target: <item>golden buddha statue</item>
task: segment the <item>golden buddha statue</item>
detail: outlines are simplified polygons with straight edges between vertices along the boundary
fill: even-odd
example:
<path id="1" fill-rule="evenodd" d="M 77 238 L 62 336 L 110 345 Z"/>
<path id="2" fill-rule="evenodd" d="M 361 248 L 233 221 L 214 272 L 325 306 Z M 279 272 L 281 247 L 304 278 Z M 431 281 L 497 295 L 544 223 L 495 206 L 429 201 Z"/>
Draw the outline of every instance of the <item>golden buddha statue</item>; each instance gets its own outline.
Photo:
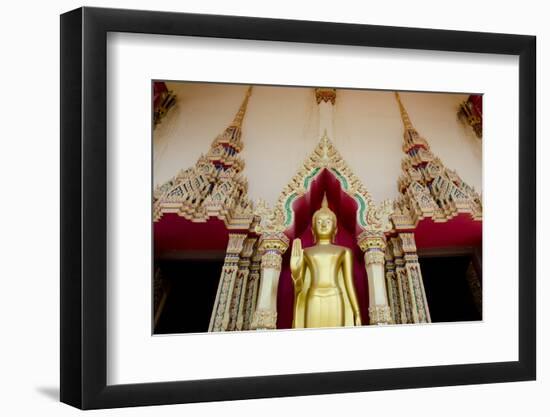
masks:
<path id="1" fill-rule="evenodd" d="M 353 255 L 351 249 L 332 244 L 337 231 L 337 222 L 336 215 L 328 207 L 326 194 L 323 199 L 322 207 L 314 213 L 312 221 L 312 229 L 316 245 L 303 250 L 300 238 L 294 239 L 291 253 L 290 266 L 295 292 L 295 299 L 293 328 L 307 328 L 357 326 L 361 326 L 361 320 L 357 298 L 353 280 Z"/>

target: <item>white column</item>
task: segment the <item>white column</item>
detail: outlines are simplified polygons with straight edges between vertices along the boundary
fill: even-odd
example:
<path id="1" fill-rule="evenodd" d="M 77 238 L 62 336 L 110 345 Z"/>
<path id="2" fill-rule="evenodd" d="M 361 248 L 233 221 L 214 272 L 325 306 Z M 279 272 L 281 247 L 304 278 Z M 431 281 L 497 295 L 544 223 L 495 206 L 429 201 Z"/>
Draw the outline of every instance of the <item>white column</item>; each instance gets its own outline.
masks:
<path id="1" fill-rule="evenodd" d="M 262 255 L 261 260 L 261 272 L 259 289 L 256 308 L 253 314 L 252 320 L 250 328 L 258 330 L 267 329 L 276 329 L 277 315 L 277 293 L 282 261 L 282 255 L 288 247 L 289 241 L 287 237 L 282 233 L 265 233 L 260 237 L 259 250 Z"/>
<path id="2" fill-rule="evenodd" d="M 358 238 L 358 243 L 364 254 L 365 265 L 367 273 L 369 297 L 369 317 L 371 325 L 388 324 L 392 324 L 391 315 L 391 311 L 388 302 L 386 285 L 385 280 L 385 251 L 386 241 L 383 232 L 378 232 L 364 231 Z"/>

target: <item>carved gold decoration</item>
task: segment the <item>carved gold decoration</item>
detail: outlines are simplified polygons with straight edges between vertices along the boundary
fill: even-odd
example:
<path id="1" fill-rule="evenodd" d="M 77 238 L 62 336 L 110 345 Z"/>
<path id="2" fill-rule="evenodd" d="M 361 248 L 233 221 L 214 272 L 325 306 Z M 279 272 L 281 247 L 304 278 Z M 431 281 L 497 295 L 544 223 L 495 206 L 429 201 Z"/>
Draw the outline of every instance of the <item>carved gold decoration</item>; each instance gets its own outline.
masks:
<path id="1" fill-rule="evenodd" d="M 230 319 L 226 330 L 230 331 L 237 330 L 242 330 L 243 323 L 244 319 L 243 315 L 244 311 L 245 293 L 247 288 L 247 283 L 250 270 L 251 258 L 257 238 L 255 237 L 245 238 L 238 262 L 238 268 L 237 275 L 235 279 L 234 288 L 232 294 L 229 312 Z"/>
<path id="2" fill-rule="evenodd" d="M 249 87 L 242 103 L 231 124 L 219 135 L 214 140 L 207 154 L 200 156 L 195 166 L 181 171 L 173 178 L 155 189 L 153 195 L 153 221 L 159 221 L 166 213 L 175 213 L 193 222 L 205 222 L 210 218 L 217 218 L 224 221 L 227 228 L 235 230 L 249 229 L 254 219 L 252 204 L 247 194 L 248 186 L 247 180 L 240 174 L 244 167 L 244 161 L 237 156 L 244 146 L 241 139 L 243 118 L 245 114 L 252 87 Z"/>
<path id="3" fill-rule="evenodd" d="M 265 253 L 264 253 L 261 258 L 261 267 L 263 268 L 267 268 L 274 269 L 280 271 L 281 267 L 282 259 L 280 254 L 274 251 L 269 251 Z"/>
<path id="4" fill-rule="evenodd" d="M 334 88 L 315 88 L 315 95 L 317 104 L 320 104 L 322 102 L 329 102 L 333 105 L 335 104 L 336 96 L 336 89 Z"/>
<path id="5" fill-rule="evenodd" d="M 398 236 L 390 238 L 388 246 L 389 252 L 394 259 L 395 271 L 395 276 L 397 283 L 397 289 L 399 300 L 399 305 L 400 317 L 398 323 L 406 324 L 407 323 L 413 323 L 413 308 L 411 305 L 411 296 L 405 264 L 401 240 Z"/>
<path id="6" fill-rule="evenodd" d="M 245 330 L 249 330 L 250 328 L 253 312 L 254 312 L 257 300 L 260 277 L 260 269 L 261 257 L 256 247 L 251 259 L 250 271 L 246 287 L 244 305 L 242 329 Z"/>
<path id="7" fill-rule="evenodd" d="M 365 262 L 366 266 L 368 266 L 372 264 L 375 264 L 384 265 L 385 260 L 384 257 L 385 257 L 383 252 L 382 251 L 374 250 L 370 250 L 365 253 Z"/>
<path id="8" fill-rule="evenodd" d="M 285 253 L 289 245 L 289 240 L 287 236 L 283 233 L 269 233 L 265 232 L 260 236 L 259 247 L 259 252 L 264 253 L 270 251 L 274 251 L 282 255 L 284 253 Z"/>
<path id="9" fill-rule="evenodd" d="M 358 236 L 357 241 L 360 248 L 364 252 L 374 249 L 382 252 L 383 255 L 386 245 L 386 239 L 384 233 L 380 231 L 374 231 L 368 230 L 363 232 Z"/>
<path id="10" fill-rule="evenodd" d="M 256 310 L 253 314 L 253 316 L 250 327 L 253 330 L 261 330 L 276 329 L 277 315 L 277 311 L 267 310 Z"/>
<path id="11" fill-rule="evenodd" d="M 394 259 L 390 241 L 386 247 L 385 258 L 385 267 L 386 285 L 388 296 L 388 302 L 391 310 L 392 322 L 396 324 L 402 324 L 401 310 L 400 293 L 395 267 Z"/>
<path id="12" fill-rule="evenodd" d="M 240 285 L 237 279 L 239 268 L 239 256 L 243 248 L 243 245 L 246 238 L 246 234 L 236 234 L 230 233 L 226 251 L 226 255 L 220 278 L 216 297 L 209 326 L 209 332 L 224 331 L 229 330 L 229 325 L 231 321 L 232 313 L 235 314 L 235 310 L 230 307 L 235 306 L 235 298 L 240 290 Z M 237 286 L 235 285 L 237 280 Z"/>
<path id="13" fill-rule="evenodd" d="M 462 120 L 466 122 L 472 128 L 476 135 L 478 139 L 482 139 L 483 134 L 482 123 L 482 119 L 481 115 L 476 108 L 475 104 L 471 101 L 475 96 L 469 96 L 468 100 L 466 100 L 460 103 L 458 111 L 458 117 Z"/>
<path id="14" fill-rule="evenodd" d="M 399 235 L 401 242 L 401 247 L 404 253 L 416 253 L 416 249 L 417 250 L 415 241 L 413 233 L 400 233 Z"/>
<path id="15" fill-rule="evenodd" d="M 394 202 L 392 220 L 396 230 L 414 229 L 420 220 L 430 218 L 435 222 L 446 222 L 460 213 L 467 213 L 476 221 L 482 221 L 482 207 L 480 195 L 470 186 L 463 181 L 456 172 L 446 168 L 440 159 L 433 154 L 427 141 L 418 132 L 414 127 L 397 91 L 395 94 L 399 107 L 404 127 L 404 135 L 403 150 L 406 155 L 402 162 L 402 174 L 398 180 L 398 189 L 401 194 Z"/>
<path id="16" fill-rule="evenodd" d="M 389 199 L 383 201 L 377 206 L 373 205 L 367 212 L 367 222 L 369 231 L 383 232 L 387 232 L 393 229 L 393 225 L 391 220 L 391 216 L 394 210 L 393 207 L 393 201 Z"/>
<path id="17" fill-rule="evenodd" d="M 258 220 L 254 229 L 257 234 L 274 234 L 281 233 L 285 230 L 284 221 L 284 217 L 282 211 L 275 208 L 271 209 L 265 201 L 266 200 L 258 199 L 254 207 L 254 215 Z"/>
<path id="18" fill-rule="evenodd" d="M 392 323 L 391 312 L 389 305 L 375 305 L 368 308 L 370 323 L 371 325 L 390 324 Z"/>
<path id="19" fill-rule="evenodd" d="M 427 323 L 431 322 L 427 301 L 424 288 L 420 266 L 418 259 L 417 250 L 413 233 L 400 233 L 397 237 L 391 238 L 391 245 L 395 259 L 396 270 L 399 282 L 402 288 L 402 294 L 403 300 L 402 305 L 405 309 L 406 323 Z"/>
<path id="20" fill-rule="evenodd" d="M 360 226 L 365 229 L 370 229 L 369 219 L 376 222 L 371 226 L 376 228 L 380 224 L 387 224 L 386 220 L 380 217 L 384 211 L 374 205 L 372 198 L 367 190 L 336 149 L 325 132 L 314 150 L 306 159 L 298 172 L 284 188 L 273 210 L 273 217 L 279 226 L 281 221 L 284 229 L 288 228 L 293 224 L 294 216 L 292 205 L 296 199 L 304 195 L 307 191 L 311 183 L 324 169 L 328 169 L 338 180 L 343 190 L 356 201 L 358 206 L 357 215 L 357 220 Z M 371 210 L 379 212 L 368 215 Z"/>

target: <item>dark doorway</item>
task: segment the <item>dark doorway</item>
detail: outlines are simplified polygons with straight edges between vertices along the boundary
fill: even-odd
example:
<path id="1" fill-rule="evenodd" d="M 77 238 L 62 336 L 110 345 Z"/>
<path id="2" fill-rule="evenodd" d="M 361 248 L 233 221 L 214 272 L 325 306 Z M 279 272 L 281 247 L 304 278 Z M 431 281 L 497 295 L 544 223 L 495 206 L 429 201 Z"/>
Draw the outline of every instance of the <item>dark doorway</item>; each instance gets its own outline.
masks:
<path id="1" fill-rule="evenodd" d="M 472 272 L 472 256 L 440 256 L 436 257 L 420 257 L 420 262 L 424 285 L 432 322 L 481 321 L 481 309 L 480 303 L 475 301 L 471 283 L 472 276 L 468 277 Z"/>
<path id="2" fill-rule="evenodd" d="M 170 291 L 154 332 L 156 334 L 186 333 L 207 332 L 211 314 L 217 291 L 218 284 L 223 263 L 223 259 L 219 260 L 197 261 L 169 261 L 159 263 L 162 275 L 169 283 Z"/>

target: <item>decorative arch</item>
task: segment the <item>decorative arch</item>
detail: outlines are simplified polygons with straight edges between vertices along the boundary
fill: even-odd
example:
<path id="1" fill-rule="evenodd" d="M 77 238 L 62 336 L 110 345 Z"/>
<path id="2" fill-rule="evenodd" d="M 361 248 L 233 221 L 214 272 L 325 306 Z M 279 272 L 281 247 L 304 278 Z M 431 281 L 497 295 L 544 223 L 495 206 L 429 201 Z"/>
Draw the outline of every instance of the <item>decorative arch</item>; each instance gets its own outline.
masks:
<path id="1" fill-rule="evenodd" d="M 363 260 L 363 253 L 357 242 L 357 237 L 362 230 L 357 221 L 357 212 L 358 208 L 356 200 L 345 192 L 341 182 L 330 169 L 322 168 L 310 182 L 305 193 L 292 200 L 293 218 L 293 224 L 283 232 L 291 241 L 299 237 L 304 247 L 309 247 L 314 245 L 311 220 L 315 211 L 319 209 L 324 195 L 326 195 L 330 209 L 336 214 L 338 230 L 334 240 L 336 244 L 350 248 L 353 253 L 353 260 L 354 282 L 363 322 L 368 323 L 368 293 L 367 278 Z M 289 267 L 290 263 L 290 250 L 282 256 L 282 264 L 277 293 L 277 329 L 292 328 L 294 297 L 294 288 Z"/>
<path id="2" fill-rule="evenodd" d="M 330 173 L 338 183 L 341 190 L 355 202 L 356 206 L 355 219 L 358 227 L 357 234 L 367 230 L 388 231 L 392 229 L 391 222 L 389 217 L 392 211 L 392 203 L 389 199 L 377 207 L 370 194 L 358 177 L 356 176 L 337 150 L 325 132 L 315 149 L 306 159 L 297 173 L 283 189 L 279 198 L 270 216 L 265 216 L 266 206 L 262 201 L 257 204 L 259 214 L 265 224 L 258 227 L 260 231 L 266 227 L 287 234 L 290 238 L 295 234 L 293 230 L 295 226 L 296 207 L 295 203 L 309 191 L 313 183 L 321 176 Z"/>

